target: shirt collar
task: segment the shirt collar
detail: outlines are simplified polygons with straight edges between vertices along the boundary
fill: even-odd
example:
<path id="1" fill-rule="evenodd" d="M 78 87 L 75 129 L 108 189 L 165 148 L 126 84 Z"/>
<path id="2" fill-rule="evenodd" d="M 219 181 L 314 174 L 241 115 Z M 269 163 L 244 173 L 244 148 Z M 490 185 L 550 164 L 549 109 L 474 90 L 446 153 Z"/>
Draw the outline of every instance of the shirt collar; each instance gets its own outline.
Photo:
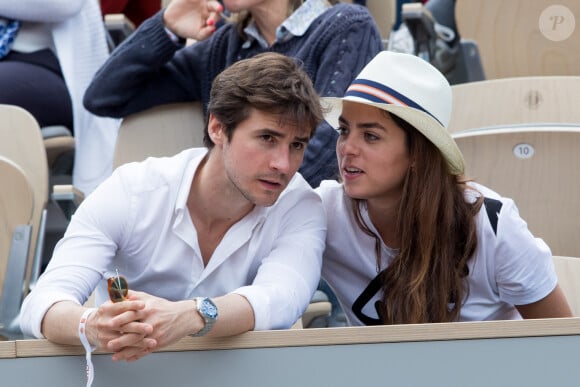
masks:
<path id="1" fill-rule="evenodd" d="M 177 192 L 177 195 L 175 207 L 175 213 L 178 217 L 178 220 L 182 218 L 185 211 L 187 211 L 187 202 L 191 188 L 192 182 L 196 171 L 200 164 L 207 154 L 207 148 L 206 150 L 192 159 L 191 159 L 189 163 L 185 169 L 181 181 L 180 186 Z"/>
<path id="2" fill-rule="evenodd" d="M 276 42 L 285 42 L 289 40 L 293 37 L 304 35 L 315 19 L 327 10 L 332 5 L 326 0 L 307 0 L 280 25 L 276 31 Z M 244 30 L 248 38 L 241 47 L 245 49 L 250 47 L 255 40 L 262 48 L 269 48 L 268 43 L 258 30 L 253 20 Z"/>

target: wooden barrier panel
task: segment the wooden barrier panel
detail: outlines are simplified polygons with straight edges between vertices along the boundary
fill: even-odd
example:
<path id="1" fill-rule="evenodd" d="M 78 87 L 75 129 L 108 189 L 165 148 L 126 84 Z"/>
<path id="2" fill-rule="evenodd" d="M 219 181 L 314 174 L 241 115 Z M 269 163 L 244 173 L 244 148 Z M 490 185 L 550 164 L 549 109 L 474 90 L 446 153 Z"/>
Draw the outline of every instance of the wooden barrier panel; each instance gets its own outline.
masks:
<path id="1" fill-rule="evenodd" d="M 16 345 L 14 341 L 0 341 L 0 359 L 11 358 L 15 358 L 16 356 Z"/>
<path id="2" fill-rule="evenodd" d="M 109 354 L 94 354 L 95 380 L 92 386 L 254 386 L 353 386 L 376 385 L 409 386 L 577 386 L 580 379 L 580 368 L 576 366 L 580 344 L 580 318 L 534 320 L 335 328 L 253 332 L 226 339 L 186 338 L 162 351 L 150 355 L 134 363 L 112 362 Z M 16 341 L 16 354 L 14 358 L 0 360 L 0 374 L 5 385 L 81 386 L 85 383 L 85 359 L 81 348 L 51 344 L 44 340 Z"/>

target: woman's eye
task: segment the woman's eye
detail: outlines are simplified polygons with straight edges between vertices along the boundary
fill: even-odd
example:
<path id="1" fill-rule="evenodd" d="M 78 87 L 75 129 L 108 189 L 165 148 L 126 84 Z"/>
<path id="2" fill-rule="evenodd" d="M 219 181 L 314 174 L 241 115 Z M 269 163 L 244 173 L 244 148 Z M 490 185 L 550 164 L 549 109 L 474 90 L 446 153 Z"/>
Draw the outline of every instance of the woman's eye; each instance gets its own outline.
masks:
<path id="1" fill-rule="evenodd" d="M 365 139 L 369 141 L 375 141 L 379 139 L 379 137 L 372 133 L 365 133 Z"/>
<path id="2" fill-rule="evenodd" d="M 339 135 L 339 136 L 343 136 L 347 134 L 348 134 L 348 129 L 347 129 L 343 127 L 340 127 L 336 129 Z"/>

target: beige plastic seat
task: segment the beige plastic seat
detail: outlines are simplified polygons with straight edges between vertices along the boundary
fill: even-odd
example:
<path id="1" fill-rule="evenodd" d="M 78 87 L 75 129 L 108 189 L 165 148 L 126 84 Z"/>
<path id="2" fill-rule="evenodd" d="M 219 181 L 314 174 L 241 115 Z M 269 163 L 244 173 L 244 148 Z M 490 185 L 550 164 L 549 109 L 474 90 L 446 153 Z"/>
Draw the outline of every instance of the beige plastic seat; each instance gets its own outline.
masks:
<path id="1" fill-rule="evenodd" d="M 396 19 L 397 9 L 396 10 L 397 0 L 367 0 L 366 5 L 379 29 L 382 38 L 384 42 L 387 40 L 393 28 Z"/>
<path id="2" fill-rule="evenodd" d="M 501 126 L 525 124 L 580 124 L 580 111 L 576 102 L 578 93 L 580 89 L 580 76 L 540 76 L 536 77 L 518 77 L 483 81 L 452 85 L 453 101 L 452 114 L 449 126 L 450 132 L 458 132 L 464 130 Z"/>
<path id="3" fill-rule="evenodd" d="M 155 107 L 132 115 L 123 119 L 119 130 L 115 152 L 114 163 L 115 168 L 127 162 L 141 161 L 148 157 L 170 156 L 188 148 L 203 146 L 204 119 L 203 110 L 200 102 L 169 104 Z"/>
<path id="4" fill-rule="evenodd" d="M 554 256 L 553 259 L 560 286 L 564 292 L 570 306 L 575 317 L 580 317 L 580 258 L 576 257 L 572 257 Z"/>
<path id="5" fill-rule="evenodd" d="M 25 280 L 33 225 L 34 205 L 34 192 L 22 168 L 6 158 L 0 157 L 0 215 L 0 334 L 6 338 L 13 337 L 20 332 L 17 322 L 17 318 L 24 295 Z"/>
<path id="6" fill-rule="evenodd" d="M 31 244 L 27 269 L 26 282 L 29 286 L 33 286 L 39 274 L 42 257 L 42 250 L 46 217 L 46 207 L 49 196 L 48 168 L 46 152 L 39 125 L 32 115 L 24 109 L 16 106 L 0 104 L 0 156 L 12 161 L 22 169 L 32 187 L 35 205 L 32 220 L 32 227 Z"/>
<path id="7" fill-rule="evenodd" d="M 567 75 L 580 75 L 580 29 L 578 25 L 580 13 L 580 2 L 576 0 L 508 0 L 457 0 L 455 10 L 457 28 L 462 38 L 475 41 L 478 47 L 486 79 L 526 76 Z"/>
<path id="8" fill-rule="evenodd" d="M 517 77 L 476 82 L 452 86 L 453 106 L 449 129 L 466 158 L 466 175 L 515 200 L 521 214 L 534 234 L 545 239 L 552 249 L 553 255 L 580 256 L 580 217 L 580 181 L 575 178 L 580 160 L 580 111 L 575 102 L 580 85 L 580 76 L 539 76 L 535 77 Z"/>
<path id="9" fill-rule="evenodd" d="M 397 10 L 397 0 L 366 0 L 366 6 L 373 17 L 381 35 L 385 49 L 387 46 L 387 41 L 396 20 Z M 353 0 L 341 0 L 342 3 L 353 3 Z"/>
<path id="10" fill-rule="evenodd" d="M 72 154 L 75 149 L 75 141 L 69 129 L 63 126 L 49 126 L 40 128 L 43 138 L 47 156 L 47 162 L 50 169 L 57 161 L 60 157 L 66 154 L 70 154 L 70 158 L 72 163 Z"/>
<path id="11" fill-rule="evenodd" d="M 560 126 L 531 126 L 525 127 L 509 127 L 505 128 L 473 130 L 454 133 L 453 136 L 464 156 L 466 164 L 466 177 L 472 178 L 505 196 L 514 199 L 521 215 L 534 235 L 543 238 L 552 250 L 553 255 L 576 256 L 580 257 L 580 181 L 577 177 L 580 164 L 580 127 Z"/>

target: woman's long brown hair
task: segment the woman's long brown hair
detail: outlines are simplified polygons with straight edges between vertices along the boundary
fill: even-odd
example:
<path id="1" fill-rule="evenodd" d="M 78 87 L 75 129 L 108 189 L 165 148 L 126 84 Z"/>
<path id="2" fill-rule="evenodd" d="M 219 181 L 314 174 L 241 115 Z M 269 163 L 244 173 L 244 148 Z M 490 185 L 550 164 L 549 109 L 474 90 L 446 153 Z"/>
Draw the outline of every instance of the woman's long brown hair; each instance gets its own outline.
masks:
<path id="1" fill-rule="evenodd" d="M 469 293 L 466 278 L 468 274 L 468 261 L 477 247 L 475 216 L 481 207 L 483 200 L 481 196 L 474 204 L 465 201 L 466 180 L 461 176 L 451 174 L 446 161 L 438 149 L 418 131 L 402 119 L 391 115 L 397 124 L 405 131 L 410 158 L 413 162 L 412 167 L 407 171 L 397 217 L 397 223 L 399 252 L 386 269 L 382 270 L 382 303 L 379 314 L 385 324 L 444 322 L 456 321 L 459 316 L 462 302 Z M 361 200 L 352 200 L 358 225 L 368 234 L 373 235 L 376 241 L 377 268 L 381 269 L 380 238 L 372 233 L 361 217 Z"/>

